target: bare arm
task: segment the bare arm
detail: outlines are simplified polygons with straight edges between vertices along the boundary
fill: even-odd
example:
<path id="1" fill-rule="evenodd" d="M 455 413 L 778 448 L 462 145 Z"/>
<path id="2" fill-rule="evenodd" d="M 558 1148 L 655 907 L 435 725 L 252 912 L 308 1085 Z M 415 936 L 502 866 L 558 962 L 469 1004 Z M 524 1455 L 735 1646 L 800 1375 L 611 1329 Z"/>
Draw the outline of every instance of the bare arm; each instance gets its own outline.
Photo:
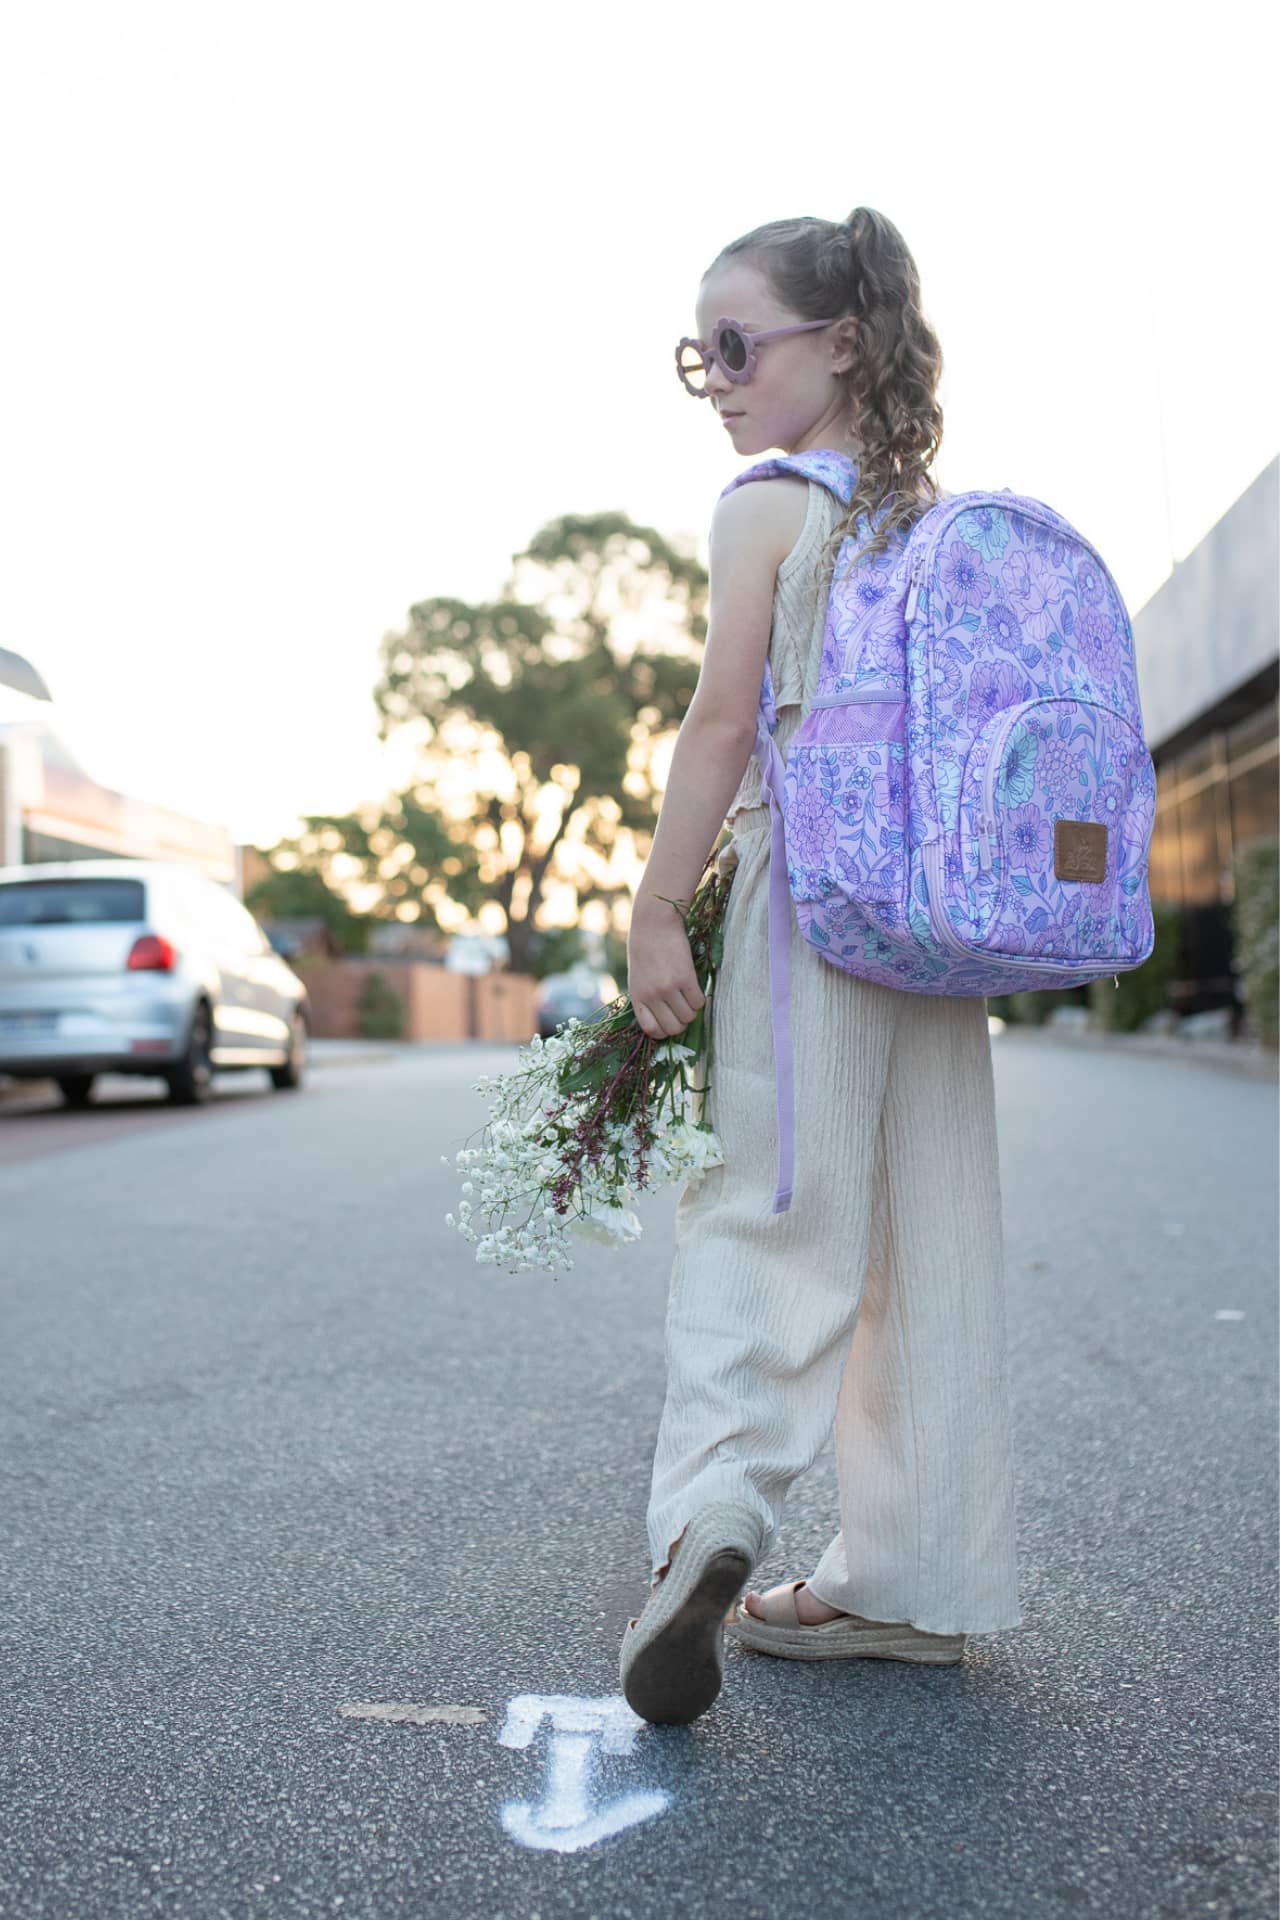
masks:
<path id="1" fill-rule="evenodd" d="M 690 899 L 750 757 L 755 739 L 758 698 L 769 643 L 777 565 L 793 543 L 807 500 L 807 483 L 780 478 L 744 486 L 718 500 L 711 531 L 711 577 L 708 633 L 698 683 L 678 735 L 652 849 L 634 898 L 628 949 L 630 998 L 643 1031 L 667 1038 L 683 1030 L 703 1003 L 680 914 L 667 902 Z"/>

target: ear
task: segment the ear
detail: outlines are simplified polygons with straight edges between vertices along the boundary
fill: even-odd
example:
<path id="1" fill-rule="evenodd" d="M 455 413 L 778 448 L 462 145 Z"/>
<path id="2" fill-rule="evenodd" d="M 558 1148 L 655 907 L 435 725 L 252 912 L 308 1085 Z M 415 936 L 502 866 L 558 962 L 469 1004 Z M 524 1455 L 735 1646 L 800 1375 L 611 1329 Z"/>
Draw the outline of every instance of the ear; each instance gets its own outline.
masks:
<path id="1" fill-rule="evenodd" d="M 831 334 L 832 346 L 832 371 L 839 373 L 849 371 L 854 362 L 859 322 L 855 316 L 847 315 L 841 317 Z"/>

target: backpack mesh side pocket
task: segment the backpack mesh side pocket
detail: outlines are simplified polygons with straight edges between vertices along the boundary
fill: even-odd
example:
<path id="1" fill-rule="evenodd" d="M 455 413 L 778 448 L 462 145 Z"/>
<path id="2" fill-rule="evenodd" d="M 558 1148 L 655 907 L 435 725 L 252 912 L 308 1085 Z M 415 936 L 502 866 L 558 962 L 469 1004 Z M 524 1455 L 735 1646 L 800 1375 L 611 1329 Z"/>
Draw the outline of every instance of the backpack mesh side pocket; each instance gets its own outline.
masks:
<path id="1" fill-rule="evenodd" d="M 907 804 L 904 700 L 857 700 L 812 706 L 790 748 L 786 774 L 788 852 L 795 898 L 826 902 L 840 895 L 863 905 L 904 908 L 906 879 L 905 845 Z"/>

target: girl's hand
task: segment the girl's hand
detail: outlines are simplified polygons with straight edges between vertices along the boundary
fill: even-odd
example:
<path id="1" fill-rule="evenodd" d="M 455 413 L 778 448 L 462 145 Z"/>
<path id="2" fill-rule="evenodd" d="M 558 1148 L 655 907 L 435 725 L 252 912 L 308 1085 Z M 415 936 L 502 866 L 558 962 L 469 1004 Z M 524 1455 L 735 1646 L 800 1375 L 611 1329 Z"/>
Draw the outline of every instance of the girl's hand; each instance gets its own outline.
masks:
<path id="1" fill-rule="evenodd" d="M 678 908 L 643 893 L 634 902 L 627 947 L 628 967 L 628 993 L 638 1025 L 652 1038 L 673 1038 L 687 1027 L 706 999 L 698 984 L 688 937 Z"/>

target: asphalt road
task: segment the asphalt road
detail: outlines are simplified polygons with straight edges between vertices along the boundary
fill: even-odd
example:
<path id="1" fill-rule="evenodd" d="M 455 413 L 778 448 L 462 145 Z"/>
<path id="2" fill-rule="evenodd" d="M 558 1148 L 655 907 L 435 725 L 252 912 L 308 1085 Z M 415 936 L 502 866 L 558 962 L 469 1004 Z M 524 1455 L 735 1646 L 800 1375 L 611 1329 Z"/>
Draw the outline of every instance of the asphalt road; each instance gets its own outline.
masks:
<path id="1" fill-rule="evenodd" d="M 441 1163 L 483 1115 L 471 1081 L 514 1061 L 513 1049 L 424 1049 L 330 1062 L 299 1094 L 272 1093 L 265 1075 L 224 1080 L 209 1111 L 173 1113 L 149 1086 L 103 1082 L 106 1110 L 65 1114 L 38 1095 L 0 1106 L 0 1254 L 3 1414 L 0 1910 L 7 1920 L 434 1914 L 516 1920 L 782 1917 L 1271 1916 L 1275 1911 L 1275 1638 L 1276 1086 L 1169 1057 L 1069 1046 L 1017 1031 L 995 1041 L 1017 1426 L 1024 1627 L 973 1641 L 962 1668 L 778 1662 L 731 1649 L 721 1699 L 692 1728 L 635 1727 L 616 1717 L 618 1639 L 646 1593 L 645 1495 L 661 1400 L 672 1190 L 644 1201 L 645 1239 L 621 1250 L 585 1246 L 565 1278 L 482 1269 L 444 1221 L 458 1178 Z M 809 1571 L 836 1520 L 829 1455 L 793 1491 L 780 1538 L 754 1585 Z M 365 1708 L 456 1708 L 444 1719 L 383 1718 Z"/>

